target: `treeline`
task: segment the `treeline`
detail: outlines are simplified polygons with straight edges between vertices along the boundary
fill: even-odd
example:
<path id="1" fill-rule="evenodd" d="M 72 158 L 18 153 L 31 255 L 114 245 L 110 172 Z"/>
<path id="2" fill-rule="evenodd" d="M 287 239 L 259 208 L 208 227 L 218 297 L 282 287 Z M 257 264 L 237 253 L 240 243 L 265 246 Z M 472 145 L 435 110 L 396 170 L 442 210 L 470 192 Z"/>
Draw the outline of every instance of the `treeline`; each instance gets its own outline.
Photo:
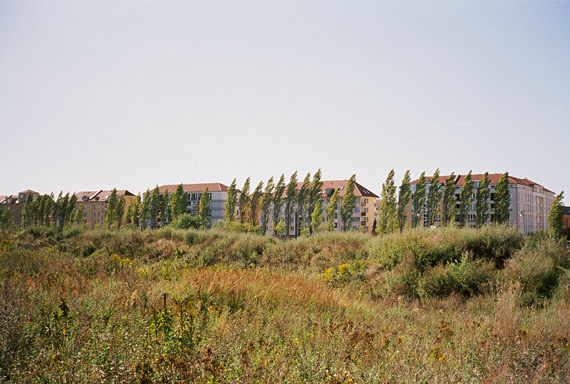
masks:
<path id="1" fill-rule="evenodd" d="M 326 211 L 326 218 L 323 214 L 322 183 L 322 173 L 320 169 L 311 177 L 311 173 L 307 173 L 299 188 L 298 172 L 294 172 L 286 183 L 285 174 L 281 175 L 275 184 L 273 176 L 264 184 L 262 180 L 251 193 L 250 177 L 246 179 L 239 196 L 235 178 L 228 189 L 228 197 L 225 205 L 224 220 L 226 226 L 235 231 L 252 231 L 266 234 L 271 227 L 275 236 L 289 237 L 301 234 L 309 234 L 326 230 L 334 231 L 334 224 L 335 214 L 339 213 L 343 230 L 349 230 L 353 212 L 356 205 L 354 190 L 356 176 L 352 175 L 348 181 L 344 197 L 340 199 L 338 189 L 334 191 Z"/>
<path id="2" fill-rule="evenodd" d="M 161 194 L 157 185 L 152 191 L 148 190 L 143 194 L 143 199 L 139 194 L 133 202 L 128 206 L 126 218 L 127 224 L 143 229 L 154 229 L 171 224 L 179 228 L 209 228 L 211 224 L 210 194 L 208 188 L 201 194 L 198 206 L 197 215 L 193 216 L 190 213 L 189 194 L 183 191 L 183 184 L 180 184 L 170 195 L 168 190 Z"/>
<path id="3" fill-rule="evenodd" d="M 404 177 L 397 193 L 394 178 L 394 170 L 391 170 L 382 186 L 381 199 L 378 209 L 378 225 L 376 231 L 381 234 L 388 234 L 398 230 L 402 231 L 405 226 L 408 212 L 407 207 L 411 204 L 411 224 L 412 228 L 425 225 L 429 228 L 437 222 L 441 227 L 450 225 L 467 226 L 469 219 L 468 215 L 471 207 L 475 203 L 475 213 L 474 222 L 476 227 L 480 228 L 488 222 L 491 208 L 490 203 L 491 192 L 489 175 L 486 171 L 476 188 L 470 172 L 465 175 L 460 193 L 456 196 L 456 183 L 460 177 L 452 172 L 444 181 L 440 183 L 440 172 L 437 168 L 432 177 L 428 180 L 423 171 L 416 182 L 415 194 L 411 194 L 411 183 L 410 170 L 406 171 Z M 510 219 L 509 215 L 511 198 L 508 187 L 508 172 L 501 175 L 495 187 L 493 223 L 509 223 Z M 564 232 L 562 219 L 563 215 L 563 208 L 562 203 L 563 191 L 556 198 L 552 205 L 548 218 L 549 228 L 558 237 Z"/>
<path id="4" fill-rule="evenodd" d="M 76 209 L 76 196 L 60 192 L 56 200 L 54 194 L 46 195 L 40 195 L 34 200 L 31 194 L 26 195 L 24 206 L 22 212 L 22 219 L 21 223 L 23 227 L 42 226 L 52 226 L 63 227 L 69 222 L 79 221 L 83 219 L 83 214 Z"/>

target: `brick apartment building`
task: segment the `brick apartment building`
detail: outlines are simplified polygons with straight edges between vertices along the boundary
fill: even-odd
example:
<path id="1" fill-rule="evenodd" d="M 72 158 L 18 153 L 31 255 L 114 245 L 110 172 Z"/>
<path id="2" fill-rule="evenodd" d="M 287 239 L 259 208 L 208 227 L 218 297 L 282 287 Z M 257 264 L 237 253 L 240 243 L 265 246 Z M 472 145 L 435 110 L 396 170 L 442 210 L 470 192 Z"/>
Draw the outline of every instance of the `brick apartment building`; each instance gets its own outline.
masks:
<path id="1" fill-rule="evenodd" d="M 554 192 L 531 180 L 514 177 L 509 175 L 508 182 L 509 193 L 511 197 L 510 212 L 510 224 L 517 227 L 520 232 L 525 234 L 532 233 L 542 230 L 546 230 L 548 227 L 547 219 L 550 208 L 555 198 Z M 469 226 L 475 226 L 475 200 L 479 184 L 484 174 L 472 174 L 473 188 L 473 202 L 469 208 L 467 219 Z M 502 174 L 488 174 L 489 180 L 490 197 L 489 202 L 490 209 L 487 224 L 492 223 L 494 219 L 494 207 L 495 187 Z M 464 184 L 465 175 L 460 175 L 456 177 L 455 186 L 455 197 L 459 202 L 459 197 Z M 412 220 L 412 208 L 411 203 L 406 207 L 406 221 L 407 225 L 411 226 Z M 426 177 L 426 201 L 431 179 L 430 177 Z M 417 180 L 411 182 L 411 189 L 412 195 L 415 193 Z M 440 176 L 439 181 L 443 186 L 448 176 Z M 426 224 L 426 220 L 425 216 L 418 222 Z M 439 226 L 439 216 L 437 216 L 435 225 Z"/>
<path id="2" fill-rule="evenodd" d="M 112 192 L 112 190 L 99 190 L 97 191 L 85 191 L 73 193 L 77 197 L 76 206 L 83 209 L 84 213 L 83 214 L 84 219 L 83 222 L 91 229 L 104 224 L 106 208 Z M 127 190 L 117 190 L 116 192 L 118 198 L 124 197 L 125 201 L 125 208 L 121 224 L 122 225 L 126 224 L 126 214 L 128 207 L 136 198 L 134 194 Z"/>
<path id="3" fill-rule="evenodd" d="M 33 199 L 35 202 L 40 195 L 38 192 L 31 190 L 27 190 L 20 192 L 16 195 L 0 196 L 0 209 L 4 209 L 10 211 L 12 222 L 16 225 L 22 225 L 22 214 L 26 200 L 28 197 Z"/>

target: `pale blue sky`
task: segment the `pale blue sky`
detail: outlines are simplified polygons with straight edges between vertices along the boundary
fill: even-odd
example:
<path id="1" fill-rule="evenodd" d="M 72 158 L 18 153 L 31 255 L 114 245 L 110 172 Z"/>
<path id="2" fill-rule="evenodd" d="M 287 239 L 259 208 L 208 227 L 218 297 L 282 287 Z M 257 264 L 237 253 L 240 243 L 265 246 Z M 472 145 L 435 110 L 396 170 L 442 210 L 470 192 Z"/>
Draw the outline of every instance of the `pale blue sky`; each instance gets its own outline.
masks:
<path id="1" fill-rule="evenodd" d="M 0 195 L 31 188 L 40 192 L 91 190 L 116 187 L 138 192 L 158 184 L 220 181 L 227 184 L 236 176 L 240 185 L 248 175 L 254 183 L 298 170 L 301 176 L 321 168 L 326 179 L 341 179 L 357 173 L 357 180 L 378 194 L 389 170 L 394 167 L 399 183 L 405 169 L 411 169 L 415 178 L 423 169 L 430 175 L 438 166 L 443 173 L 502 172 L 529 178 L 557 192 L 570 189 L 570 2 L 548 1 L 229 1 L 105 0 L 50 1 L 0 0 L 0 162 L 4 165 L 0 177 Z"/>

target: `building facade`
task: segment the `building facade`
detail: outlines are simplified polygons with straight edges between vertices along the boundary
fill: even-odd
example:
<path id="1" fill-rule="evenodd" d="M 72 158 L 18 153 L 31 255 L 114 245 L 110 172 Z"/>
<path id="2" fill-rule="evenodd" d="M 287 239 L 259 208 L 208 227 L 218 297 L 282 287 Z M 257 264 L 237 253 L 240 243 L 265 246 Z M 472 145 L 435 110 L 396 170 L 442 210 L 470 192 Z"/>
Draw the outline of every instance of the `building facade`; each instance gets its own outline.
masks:
<path id="1" fill-rule="evenodd" d="M 97 191 L 85 191 L 73 193 L 77 199 L 76 204 L 78 209 L 83 209 L 83 223 L 92 229 L 98 226 L 102 226 L 105 222 L 106 210 L 109 199 L 113 191 L 108 190 L 99 190 Z M 126 213 L 129 205 L 138 198 L 134 194 L 127 190 L 117 190 L 116 193 L 118 198 L 124 197 L 125 201 L 125 207 L 123 216 L 121 221 L 121 225 L 126 225 Z"/>
<path id="2" fill-rule="evenodd" d="M 25 203 L 27 198 L 32 198 L 35 202 L 40 195 L 38 192 L 30 190 L 27 190 L 20 192 L 16 195 L 4 196 L 0 197 L 0 209 L 9 210 L 13 224 L 18 226 L 22 224 L 22 215 L 24 208 Z"/>
<path id="3" fill-rule="evenodd" d="M 509 175 L 508 186 L 510 195 L 509 220 L 510 224 L 516 227 L 522 233 L 527 234 L 548 229 L 547 219 L 555 194 L 541 185 L 531 180 L 514 177 Z M 494 219 L 495 197 L 496 185 L 502 174 L 489 174 L 489 187 L 490 193 L 488 217 L 487 224 L 493 223 Z M 472 174 L 473 188 L 473 201 L 469 209 L 467 217 L 467 224 L 471 227 L 475 227 L 475 218 L 476 210 L 475 205 L 477 190 L 484 174 Z M 465 175 L 459 175 L 455 180 L 455 195 L 457 208 L 459 208 L 460 195 L 465 181 Z M 413 211 L 411 201 L 406 208 L 406 223 L 411 227 Z M 432 178 L 426 176 L 426 202 Z M 411 182 L 411 189 L 412 197 L 416 190 L 417 179 Z M 448 176 L 440 176 L 439 183 L 444 185 Z M 418 222 L 426 225 L 425 210 L 424 215 Z M 435 226 L 439 226 L 440 218 L 438 214 L 435 219 Z"/>
<path id="4" fill-rule="evenodd" d="M 188 211 L 192 216 L 196 216 L 198 213 L 198 207 L 201 196 L 207 188 L 210 195 L 211 222 L 213 223 L 224 219 L 224 210 L 227 197 L 228 186 L 221 183 L 201 183 L 197 184 L 182 184 L 183 190 L 187 195 L 188 199 Z M 178 188 L 179 184 L 175 184 L 171 185 L 163 185 L 158 187 L 160 195 L 160 201 L 162 201 L 165 194 L 171 195 Z M 236 190 L 238 198 L 240 193 Z"/>

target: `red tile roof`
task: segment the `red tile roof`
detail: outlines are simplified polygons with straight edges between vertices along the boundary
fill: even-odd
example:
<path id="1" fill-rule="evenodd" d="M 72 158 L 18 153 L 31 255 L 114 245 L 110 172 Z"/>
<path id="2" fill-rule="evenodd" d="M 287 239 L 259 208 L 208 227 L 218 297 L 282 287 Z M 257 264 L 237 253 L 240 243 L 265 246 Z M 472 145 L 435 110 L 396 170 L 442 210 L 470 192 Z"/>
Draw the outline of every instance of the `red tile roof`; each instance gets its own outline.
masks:
<path id="1" fill-rule="evenodd" d="M 532 187 L 537 186 L 542 187 L 545 191 L 554 193 L 541 185 L 537 183 L 526 178 L 522 179 L 509 175 L 508 180 L 508 184 L 515 184 L 528 186 Z M 497 185 L 498 181 L 502 174 L 498 173 L 488 174 L 489 180 L 490 185 Z M 456 179 L 455 186 L 463 186 L 466 175 L 459 175 Z M 471 177 L 473 181 L 480 181 L 484 174 L 472 174 Z M 449 175 L 447 176 L 439 176 L 439 182 L 445 185 L 445 182 Z M 431 175 L 430 177 L 426 176 L 425 178 L 428 183 L 431 179 Z M 411 181 L 411 184 L 417 184 L 418 179 Z"/>
<path id="2" fill-rule="evenodd" d="M 323 180 L 322 183 L 323 183 L 321 191 L 325 198 L 327 189 L 339 190 L 339 197 L 343 197 L 346 192 L 346 186 L 349 180 Z M 355 197 L 367 197 L 380 198 L 378 196 L 355 181 L 355 186 L 354 191 Z M 297 192 L 302 188 L 303 182 L 297 182 Z M 284 199 L 286 195 L 286 188 L 282 196 Z"/>
<path id="3" fill-rule="evenodd" d="M 229 187 L 223 184 L 219 183 L 201 183 L 197 184 L 183 184 L 183 188 L 184 192 L 188 193 L 188 192 L 192 193 L 203 192 L 207 187 L 209 192 L 226 192 Z M 164 194 L 167 190 L 169 194 L 174 192 L 179 185 L 180 184 L 174 184 L 172 185 L 167 185 L 159 186 L 159 190 L 160 194 Z M 155 188 L 149 189 L 152 193 L 152 191 Z"/>
<path id="4" fill-rule="evenodd" d="M 103 191 L 105 190 L 100 190 L 98 191 L 89 191 L 77 192 L 73 194 L 77 197 L 77 201 L 107 201 L 111 194 L 112 190 Z M 126 196 L 134 196 L 134 194 L 127 190 L 117 190 L 117 197 Z M 88 199 L 86 200 L 84 198 L 84 197 Z"/>
<path id="5" fill-rule="evenodd" d="M 21 194 L 25 194 L 23 195 L 32 194 L 40 194 L 37 192 L 29 189 L 21 192 L 18 193 Z"/>

